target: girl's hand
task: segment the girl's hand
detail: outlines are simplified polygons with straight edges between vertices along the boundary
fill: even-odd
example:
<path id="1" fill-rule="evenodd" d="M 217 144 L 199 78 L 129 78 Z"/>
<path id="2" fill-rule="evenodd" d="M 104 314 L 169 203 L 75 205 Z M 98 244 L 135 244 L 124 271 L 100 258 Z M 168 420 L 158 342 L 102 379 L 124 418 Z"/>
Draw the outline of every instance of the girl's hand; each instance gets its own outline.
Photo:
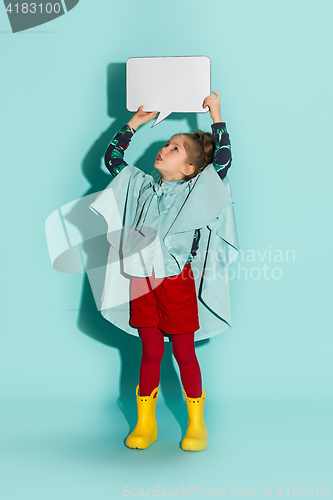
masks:
<path id="1" fill-rule="evenodd" d="M 218 92 L 212 91 L 211 92 L 217 96 L 215 97 L 211 96 L 211 95 L 206 97 L 203 102 L 203 108 L 207 107 L 208 106 L 210 111 L 210 115 L 213 120 L 214 123 L 222 122 L 220 107 L 220 95 Z"/>
<path id="2" fill-rule="evenodd" d="M 138 127 L 145 123 L 146 123 L 156 117 L 158 111 L 148 112 L 143 111 L 142 109 L 145 105 L 141 105 L 136 112 L 129 121 L 128 124 L 130 126 L 136 130 Z"/>

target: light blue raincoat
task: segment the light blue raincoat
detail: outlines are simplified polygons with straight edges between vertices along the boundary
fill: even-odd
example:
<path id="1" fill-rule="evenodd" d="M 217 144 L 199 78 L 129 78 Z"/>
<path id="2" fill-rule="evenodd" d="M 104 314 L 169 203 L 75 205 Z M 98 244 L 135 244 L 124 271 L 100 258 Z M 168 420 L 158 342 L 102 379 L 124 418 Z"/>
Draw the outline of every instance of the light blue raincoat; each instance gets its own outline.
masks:
<path id="1" fill-rule="evenodd" d="M 227 269 L 238 256 L 238 240 L 230 184 L 227 175 L 222 182 L 213 165 L 209 164 L 204 170 L 193 179 L 186 182 L 176 183 L 176 194 L 171 205 L 165 201 L 164 191 L 152 176 L 131 165 L 127 165 L 108 185 L 89 206 L 92 211 L 105 219 L 108 227 L 107 237 L 110 246 L 100 310 L 103 317 L 127 333 L 138 336 L 138 329 L 131 326 L 129 322 L 130 312 L 130 276 L 150 276 L 154 260 L 155 277 L 176 275 L 181 272 L 187 260 L 193 242 L 194 230 L 200 229 L 199 249 L 191 264 L 195 281 L 197 295 L 200 327 L 195 333 L 195 340 L 201 340 L 229 330 L 231 326 L 231 315 L 229 286 Z M 153 221 L 149 208 L 152 203 L 156 203 L 160 216 L 157 226 L 144 224 Z M 165 336 L 165 341 L 170 340 Z"/>

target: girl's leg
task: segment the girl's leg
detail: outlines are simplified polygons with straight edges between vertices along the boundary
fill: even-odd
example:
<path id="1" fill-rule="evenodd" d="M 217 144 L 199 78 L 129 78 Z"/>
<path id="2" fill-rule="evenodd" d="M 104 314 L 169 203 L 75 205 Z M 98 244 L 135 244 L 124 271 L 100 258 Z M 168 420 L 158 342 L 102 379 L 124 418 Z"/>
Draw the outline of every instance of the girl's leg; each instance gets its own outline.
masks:
<path id="1" fill-rule="evenodd" d="M 164 352 L 164 333 L 157 327 L 139 327 L 139 331 L 142 343 L 142 356 L 139 376 L 140 396 L 149 396 L 153 390 L 159 385 L 160 377 L 160 368 L 161 362 Z"/>
<path id="2" fill-rule="evenodd" d="M 173 353 L 179 366 L 182 383 L 188 397 L 193 398 L 200 398 L 202 394 L 202 383 L 200 367 L 196 356 L 194 342 L 194 331 L 193 333 L 179 334 L 172 334 L 172 341 Z"/>

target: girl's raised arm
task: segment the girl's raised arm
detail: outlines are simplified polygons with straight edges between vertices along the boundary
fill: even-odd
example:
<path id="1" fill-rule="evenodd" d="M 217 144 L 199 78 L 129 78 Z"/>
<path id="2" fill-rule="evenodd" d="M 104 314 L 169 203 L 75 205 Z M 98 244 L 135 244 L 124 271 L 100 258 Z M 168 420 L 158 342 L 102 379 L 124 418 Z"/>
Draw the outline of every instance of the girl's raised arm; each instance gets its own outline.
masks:
<path id="1" fill-rule="evenodd" d="M 227 172 L 231 165 L 232 158 L 231 153 L 231 146 L 229 136 L 226 127 L 226 123 L 222 121 L 220 106 L 220 94 L 215 91 L 210 91 L 216 96 L 207 96 L 203 102 L 203 108 L 209 106 L 210 115 L 213 121 L 212 128 L 212 132 L 215 145 L 214 161 L 213 162 L 215 169 L 222 180 L 226 176 Z"/>
<path id="2" fill-rule="evenodd" d="M 211 125 L 212 129 L 213 138 L 215 143 L 215 150 L 213 164 L 218 174 L 222 180 L 227 174 L 229 168 L 230 168 L 232 159 L 231 150 L 231 145 L 225 122 L 218 122 Z"/>
<path id="3" fill-rule="evenodd" d="M 128 147 L 132 137 L 135 132 L 135 129 L 131 128 L 128 124 L 124 124 L 122 128 L 115 136 L 111 142 L 106 152 L 104 157 L 105 165 L 108 169 L 114 178 L 127 164 L 124 158 L 124 152 Z"/>
<path id="4" fill-rule="evenodd" d="M 127 124 L 125 124 L 112 140 L 104 156 L 105 165 L 113 176 L 115 177 L 127 164 L 124 159 L 124 152 L 129 145 L 131 139 L 138 127 L 156 117 L 157 111 L 151 112 L 145 112 L 141 109 L 145 106 L 142 105 L 132 117 Z"/>

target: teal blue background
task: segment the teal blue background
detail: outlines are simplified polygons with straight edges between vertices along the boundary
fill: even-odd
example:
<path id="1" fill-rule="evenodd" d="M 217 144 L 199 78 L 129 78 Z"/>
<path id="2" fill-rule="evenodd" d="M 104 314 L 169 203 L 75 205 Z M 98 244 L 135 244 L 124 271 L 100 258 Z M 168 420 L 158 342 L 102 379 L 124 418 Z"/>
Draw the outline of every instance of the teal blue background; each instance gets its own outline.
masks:
<path id="1" fill-rule="evenodd" d="M 276 491 L 282 486 L 284 495 L 295 486 L 317 487 L 333 486 L 332 467 L 332 193 L 332 2 L 245 0 L 200 2 L 196 0 L 158 2 L 151 0 L 121 2 L 81 0 L 71 12 L 47 24 L 13 35 L 4 9 L 0 9 L 2 222 L 1 271 L 2 338 L 1 361 L 1 499 L 50 500 L 123 498 L 123 488 L 212 488 L 237 489 L 255 488 L 258 497 L 262 487 L 271 489 L 271 498 L 282 498 Z M 101 161 L 106 148 L 119 127 L 132 115 L 126 111 L 121 69 L 128 57 L 206 55 L 212 62 L 212 90 L 220 91 L 222 115 L 232 140 L 233 162 L 230 174 L 240 245 L 245 257 L 232 265 L 237 275 L 230 281 L 233 330 L 196 346 L 207 395 L 205 413 L 209 434 L 209 447 L 202 453 L 185 453 L 178 447 L 187 425 L 186 405 L 182 398 L 178 369 L 167 345 L 163 364 L 157 413 L 159 440 L 146 451 L 128 450 L 122 442 L 136 421 L 135 393 L 141 348 L 139 340 L 111 326 L 98 312 L 85 275 L 56 273 L 50 263 L 43 224 L 50 213 L 70 201 L 104 188 L 110 179 Z M 172 133 L 189 130 L 192 118 L 172 115 L 156 127 L 142 126 L 126 154 L 126 161 L 142 166 Z M 287 249 L 294 251 L 295 259 L 278 263 L 269 258 L 268 251 L 280 250 L 285 261 Z M 198 125 L 209 131 L 211 120 L 208 113 L 198 116 Z M 270 273 L 275 266 L 281 270 L 280 279 L 273 279 Z M 237 276 L 238 264 L 253 274 Z M 255 263 L 245 260 L 251 250 L 257 254 Z M 263 265 L 270 267 L 265 280 Z M 267 256 L 260 262 L 258 252 Z"/>

